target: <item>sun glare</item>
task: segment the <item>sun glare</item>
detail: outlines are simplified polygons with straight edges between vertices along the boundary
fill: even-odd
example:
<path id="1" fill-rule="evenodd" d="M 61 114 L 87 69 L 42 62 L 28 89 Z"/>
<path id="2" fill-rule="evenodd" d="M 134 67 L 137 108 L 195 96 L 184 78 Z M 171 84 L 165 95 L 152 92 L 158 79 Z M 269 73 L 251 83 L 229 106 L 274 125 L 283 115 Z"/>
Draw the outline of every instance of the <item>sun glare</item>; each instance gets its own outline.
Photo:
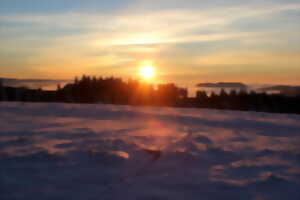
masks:
<path id="1" fill-rule="evenodd" d="M 151 66 L 144 66 L 140 68 L 139 74 L 143 79 L 148 80 L 152 79 L 154 76 L 154 68 Z"/>

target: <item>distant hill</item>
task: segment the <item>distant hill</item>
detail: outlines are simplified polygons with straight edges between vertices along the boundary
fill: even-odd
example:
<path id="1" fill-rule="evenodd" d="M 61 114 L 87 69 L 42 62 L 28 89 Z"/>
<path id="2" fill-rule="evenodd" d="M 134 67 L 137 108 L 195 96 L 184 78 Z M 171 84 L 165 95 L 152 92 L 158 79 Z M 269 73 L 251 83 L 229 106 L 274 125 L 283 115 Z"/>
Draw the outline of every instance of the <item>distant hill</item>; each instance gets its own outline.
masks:
<path id="1" fill-rule="evenodd" d="M 218 88 L 228 88 L 243 89 L 247 89 L 248 87 L 248 86 L 242 83 L 238 82 L 219 82 L 217 83 L 201 83 L 197 84 L 197 87 L 201 87 Z"/>
<path id="2" fill-rule="evenodd" d="M 300 95 L 300 86 L 296 86 L 282 85 L 276 85 L 278 86 L 273 86 L 269 87 L 259 88 L 258 91 L 263 92 L 269 92 L 274 91 L 286 96 L 295 96 Z"/>
<path id="3" fill-rule="evenodd" d="M 63 85 L 71 81 L 67 80 L 60 80 L 42 79 L 22 79 L 6 78 L 0 77 L 1 82 L 2 80 L 3 85 L 13 87 L 27 87 L 32 89 L 45 88 L 55 88 L 57 84 L 61 84 Z"/>

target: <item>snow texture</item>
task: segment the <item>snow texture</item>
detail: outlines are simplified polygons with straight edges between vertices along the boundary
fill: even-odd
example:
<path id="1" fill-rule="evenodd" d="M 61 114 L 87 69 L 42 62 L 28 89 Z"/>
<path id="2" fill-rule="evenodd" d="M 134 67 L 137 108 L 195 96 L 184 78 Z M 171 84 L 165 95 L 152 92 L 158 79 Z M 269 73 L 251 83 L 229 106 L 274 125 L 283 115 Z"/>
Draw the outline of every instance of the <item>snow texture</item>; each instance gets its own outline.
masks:
<path id="1" fill-rule="evenodd" d="M 300 199 L 300 116 L 246 112 L 222 111 L 203 109 L 191 109 L 102 105 L 52 104 L 33 103 L 0 103 L 0 200 L 42 200 L 65 199 L 80 200 L 139 199 L 143 200 L 224 199 L 267 200 Z"/>

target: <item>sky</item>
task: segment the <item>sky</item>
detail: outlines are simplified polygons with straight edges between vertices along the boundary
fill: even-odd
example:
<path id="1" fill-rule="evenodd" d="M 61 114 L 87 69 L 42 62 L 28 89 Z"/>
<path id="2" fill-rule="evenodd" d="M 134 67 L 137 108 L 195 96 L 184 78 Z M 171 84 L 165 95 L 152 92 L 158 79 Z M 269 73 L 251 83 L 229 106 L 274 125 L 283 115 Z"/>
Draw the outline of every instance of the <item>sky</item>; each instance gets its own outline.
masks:
<path id="1" fill-rule="evenodd" d="M 281 84 L 300 85 L 300 0 L 270 0 L 266 1 L 254 0 L 108 0 L 0 0 L 0 77 L 15 78 L 23 78 L 68 79 L 85 74 L 100 76 L 115 76 L 127 78 L 136 76 L 138 68 L 144 65 L 151 65 L 155 67 L 156 74 L 155 82 L 173 82 L 187 86 L 202 82 L 234 81 L 255 84 Z"/>

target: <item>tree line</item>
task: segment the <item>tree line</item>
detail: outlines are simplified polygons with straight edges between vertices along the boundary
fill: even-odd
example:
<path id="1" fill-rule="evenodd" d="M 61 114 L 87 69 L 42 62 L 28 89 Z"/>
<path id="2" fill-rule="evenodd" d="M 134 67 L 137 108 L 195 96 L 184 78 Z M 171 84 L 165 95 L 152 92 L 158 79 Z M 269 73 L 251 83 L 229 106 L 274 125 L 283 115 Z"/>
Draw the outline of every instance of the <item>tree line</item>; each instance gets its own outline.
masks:
<path id="1" fill-rule="evenodd" d="M 292 97 L 289 97 L 281 94 L 277 94 L 257 93 L 254 91 L 247 92 L 246 90 L 239 90 L 241 91 L 232 90 L 227 93 L 223 88 L 219 94 L 215 94 L 213 91 L 209 97 L 205 91 L 198 91 L 196 99 L 189 103 L 193 104 L 192 107 L 212 108 L 219 109 L 237 110 L 248 111 L 266 112 L 283 113 L 291 113 L 300 114 L 300 95 Z"/>
<path id="2" fill-rule="evenodd" d="M 30 89 L 23 87 L 12 87 L 4 86 L 0 79 L 0 101 L 46 102 L 82 103 L 98 103 L 109 104 L 132 105 L 170 106 L 175 107 L 184 107 L 207 108 L 265 112 L 288 113 L 295 113 L 300 114 L 300 96 L 290 97 L 278 94 L 255 93 L 254 91 L 248 92 L 244 90 L 237 91 L 233 90 L 227 93 L 223 88 L 219 94 L 213 93 L 209 95 L 204 91 L 198 91 L 196 97 L 188 97 L 188 90 L 185 88 L 181 88 L 172 83 L 155 85 L 142 81 L 130 79 L 127 82 L 120 78 L 108 77 L 93 77 L 84 75 L 80 79 L 76 78 L 73 82 L 62 87 L 58 85 L 56 91 L 45 91 L 41 89 Z"/>
<path id="3" fill-rule="evenodd" d="M 131 79 L 125 81 L 120 78 L 110 77 L 102 78 L 104 77 L 93 77 L 84 75 L 81 79 L 75 78 L 74 82 L 66 85 L 62 87 L 58 84 L 56 91 L 45 91 L 41 89 L 30 89 L 23 87 L 15 88 L 17 87 L 10 87 L 4 86 L 0 81 L 0 101 L 13 101 L 46 102 L 82 103 L 94 103 L 117 104 L 146 105 L 167 106 L 178 106 L 182 100 L 187 98 L 188 93 L 187 89 L 178 87 L 174 84 L 170 83 L 166 84 L 160 84 L 156 86 L 147 82 Z"/>
<path id="4" fill-rule="evenodd" d="M 79 80 L 75 77 L 74 83 L 66 85 L 62 89 L 58 84 L 57 93 L 57 100 L 61 102 L 91 103 L 127 104 L 142 105 L 161 105 L 174 106 L 178 104 L 180 100 L 187 98 L 187 89 L 177 87 L 173 84 L 160 84 L 155 87 L 149 83 L 137 80 L 130 79 L 127 81 L 125 81 L 120 78 L 108 77 L 108 78 L 84 76 Z"/>

